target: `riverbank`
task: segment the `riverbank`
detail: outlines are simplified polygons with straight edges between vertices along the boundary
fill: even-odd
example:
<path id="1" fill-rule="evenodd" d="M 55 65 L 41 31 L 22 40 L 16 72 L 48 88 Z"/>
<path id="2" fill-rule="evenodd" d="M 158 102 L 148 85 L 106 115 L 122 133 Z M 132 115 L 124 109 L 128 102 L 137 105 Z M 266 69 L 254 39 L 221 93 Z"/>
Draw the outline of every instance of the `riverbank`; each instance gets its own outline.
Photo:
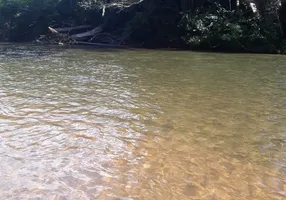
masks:
<path id="1" fill-rule="evenodd" d="M 8 46 L 6 47 L 13 46 L 30 46 L 39 48 L 43 47 L 59 49 L 77 49 L 102 52 L 111 52 L 123 50 L 138 51 L 144 51 L 142 52 L 150 51 L 154 51 L 155 52 L 160 51 L 164 52 L 165 51 L 180 52 L 184 52 L 205 53 L 210 53 L 231 54 L 250 54 L 267 55 L 269 54 L 274 55 L 286 55 L 286 53 L 282 53 L 278 54 L 277 53 L 257 52 L 241 52 L 221 51 L 199 50 L 192 50 L 184 48 L 148 48 L 132 46 L 117 46 L 113 47 L 109 45 L 106 46 L 102 45 L 97 46 L 95 45 L 78 45 L 72 44 L 74 45 L 68 44 L 61 45 L 57 44 L 40 44 L 32 42 L 17 42 L 19 43 L 11 42 L 0 42 L 0 46 Z"/>

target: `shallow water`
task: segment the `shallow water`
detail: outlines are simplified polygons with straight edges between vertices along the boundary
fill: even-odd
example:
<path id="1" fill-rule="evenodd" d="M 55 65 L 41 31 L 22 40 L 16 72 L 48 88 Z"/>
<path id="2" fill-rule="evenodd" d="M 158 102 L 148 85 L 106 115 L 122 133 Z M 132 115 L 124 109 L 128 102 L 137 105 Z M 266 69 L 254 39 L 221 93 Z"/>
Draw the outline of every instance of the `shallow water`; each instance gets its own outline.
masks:
<path id="1" fill-rule="evenodd" d="M 223 54 L 161 51 L 98 49 L 70 49 L 24 45 L 1 45 L 0 51 L 0 199 L 47 199 L 51 200 L 78 199 L 121 200 L 144 199 L 148 200 L 159 199 L 168 200 L 205 199 L 209 200 L 232 199 L 286 199 L 286 57 L 274 55 Z"/>

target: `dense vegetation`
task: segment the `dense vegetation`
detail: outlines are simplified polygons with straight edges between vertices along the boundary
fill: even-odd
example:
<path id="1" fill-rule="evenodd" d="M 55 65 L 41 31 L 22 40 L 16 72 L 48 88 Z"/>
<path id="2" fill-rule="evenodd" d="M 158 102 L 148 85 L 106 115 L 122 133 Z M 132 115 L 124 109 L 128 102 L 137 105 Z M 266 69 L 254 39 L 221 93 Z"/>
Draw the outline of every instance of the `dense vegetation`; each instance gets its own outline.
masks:
<path id="1" fill-rule="evenodd" d="M 284 53 L 286 45 L 285 35 L 286 31 L 286 4 L 278 0 L 240 0 L 238 5 L 236 0 L 132 0 L 0 0 L 0 41 L 14 41 L 18 42 L 34 40 L 42 35 L 50 35 L 48 26 L 55 27 L 72 27 L 80 25 L 90 25 L 94 27 L 101 25 L 103 28 L 103 32 L 85 40 L 94 42 L 123 44 L 141 47 L 164 48 L 168 47 L 216 51 L 255 52 Z M 256 8 L 249 6 L 254 4 Z"/>

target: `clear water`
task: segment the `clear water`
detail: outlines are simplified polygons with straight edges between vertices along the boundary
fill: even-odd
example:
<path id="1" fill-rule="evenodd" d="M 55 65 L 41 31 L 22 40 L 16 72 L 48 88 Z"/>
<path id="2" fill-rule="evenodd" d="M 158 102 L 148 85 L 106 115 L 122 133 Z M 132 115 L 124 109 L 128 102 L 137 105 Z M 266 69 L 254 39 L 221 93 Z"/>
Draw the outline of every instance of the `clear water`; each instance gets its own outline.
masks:
<path id="1" fill-rule="evenodd" d="M 1 45 L 0 51 L 0 199 L 35 199 L 62 200 L 66 199 L 133 200 L 172 199 L 176 200 L 197 199 L 217 200 L 224 199 L 286 199 L 286 57 L 275 55 L 222 54 L 186 52 L 100 49 L 70 49 L 24 45 Z"/>

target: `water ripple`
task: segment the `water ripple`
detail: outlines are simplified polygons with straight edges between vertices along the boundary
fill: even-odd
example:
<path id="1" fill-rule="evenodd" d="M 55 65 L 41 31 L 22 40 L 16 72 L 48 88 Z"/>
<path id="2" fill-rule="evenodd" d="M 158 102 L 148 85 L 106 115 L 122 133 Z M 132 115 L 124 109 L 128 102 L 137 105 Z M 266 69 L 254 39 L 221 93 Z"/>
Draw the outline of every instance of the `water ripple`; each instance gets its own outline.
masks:
<path id="1" fill-rule="evenodd" d="M 285 58 L 268 56 L 264 58 L 259 55 L 235 55 L 203 54 L 184 52 L 123 51 L 115 52 L 18 45 L 0 45 L 0 196 L 4 199 L 102 199 L 106 200 L 125 199 L 280 199 L 286 198 L 286 141 L 285 82 L 286 75 L 284 69 Z"/>

